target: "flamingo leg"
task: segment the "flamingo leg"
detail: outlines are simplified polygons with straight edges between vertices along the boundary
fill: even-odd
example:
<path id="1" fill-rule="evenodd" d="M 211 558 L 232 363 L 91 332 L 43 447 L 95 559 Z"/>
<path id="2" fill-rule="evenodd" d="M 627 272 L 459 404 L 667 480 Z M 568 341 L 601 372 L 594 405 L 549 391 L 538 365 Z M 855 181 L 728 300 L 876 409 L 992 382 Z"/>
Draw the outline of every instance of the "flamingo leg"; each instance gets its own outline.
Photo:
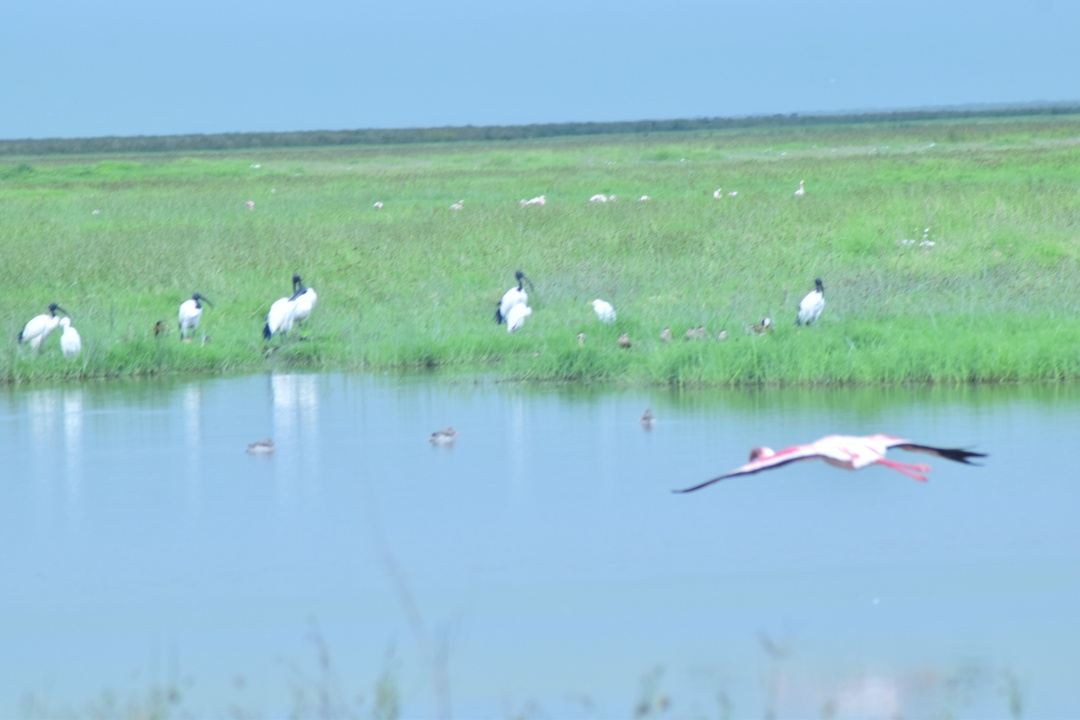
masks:
<path id="1" fill-rule="evenodd" d="M 926 482 L 928 479 L 925 474 L 930 471 L 930 466 L 925 464 L 915 464 L 905 463 L 884 458 L 880 458 L 877 463 L 897 471 L 912 479 L 921 482 Z"/>

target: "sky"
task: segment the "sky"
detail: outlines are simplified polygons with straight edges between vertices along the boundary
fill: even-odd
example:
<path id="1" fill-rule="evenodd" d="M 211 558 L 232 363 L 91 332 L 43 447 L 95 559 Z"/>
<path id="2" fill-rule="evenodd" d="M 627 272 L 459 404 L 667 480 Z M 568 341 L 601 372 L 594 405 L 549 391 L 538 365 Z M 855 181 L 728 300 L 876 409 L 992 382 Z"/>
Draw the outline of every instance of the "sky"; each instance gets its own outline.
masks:
<path id="1" fill-rule="evenodd" d="M 0 5 L 0 139 L 538 123 L 738 116 L 779 113 L 835 112 L 976 104 L 1080 100 L 1079 2 L 1072 0 L 807 0 L 598 0 L 399 0 L 391 3 L 362 0 L 14 0 Z"/>

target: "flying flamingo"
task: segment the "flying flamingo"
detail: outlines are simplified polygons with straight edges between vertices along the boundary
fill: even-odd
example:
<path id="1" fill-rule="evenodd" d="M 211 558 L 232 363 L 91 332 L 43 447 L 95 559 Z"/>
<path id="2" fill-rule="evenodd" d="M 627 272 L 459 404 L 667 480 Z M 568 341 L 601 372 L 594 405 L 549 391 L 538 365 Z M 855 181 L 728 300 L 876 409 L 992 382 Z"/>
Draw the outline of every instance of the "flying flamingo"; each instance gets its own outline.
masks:
<path id="1" fill-rule="evenodd" d="M 776 452 L 766 446 L 752 449 L 749 462 L 729 472 L 694 486 L 672 491 L 679 493 L 693 492 L 727 478 L 753 474 L 785 465 L 797 461 L 819 458 L 834 466 L 850 470 L 857 470 L 873 464 L 879 464 L 897 471 L 917 481 L 926 482 L 929 465 L 904 463 L 886 459 L 885 454 L 891 448 L 896 448 L 935 455 L 958 462 L 971 465 L 970 458 L 986 458 L 987 454 L 956 448 L 942 448 L 919 444 L 903 438 L 882 434 L 865 436 L 830 435 L 807 444 L 795 445 Z"/>

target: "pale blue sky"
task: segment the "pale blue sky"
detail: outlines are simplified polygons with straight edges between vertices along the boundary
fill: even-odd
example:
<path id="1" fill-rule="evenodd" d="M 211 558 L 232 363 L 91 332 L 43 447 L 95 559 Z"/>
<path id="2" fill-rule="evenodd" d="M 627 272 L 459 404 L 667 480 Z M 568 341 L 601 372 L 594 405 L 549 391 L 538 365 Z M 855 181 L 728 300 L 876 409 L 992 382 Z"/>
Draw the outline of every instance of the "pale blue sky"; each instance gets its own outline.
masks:
<path id="1" fill-rule="evenodd" d="M 976 103 L 1080 100 L 1080 57 L 1075 36 L 1080 24 L 1080 3 L 1069 0 L 1017 0 L 876 2 L 872 0 L 751 0 L 587 1 L 404 0 L 392 3 L 340 0 L 279 1 L 11 0 L 0 8 L 0 138 L 54 137 L 620 120 L 899 108 Z"/>

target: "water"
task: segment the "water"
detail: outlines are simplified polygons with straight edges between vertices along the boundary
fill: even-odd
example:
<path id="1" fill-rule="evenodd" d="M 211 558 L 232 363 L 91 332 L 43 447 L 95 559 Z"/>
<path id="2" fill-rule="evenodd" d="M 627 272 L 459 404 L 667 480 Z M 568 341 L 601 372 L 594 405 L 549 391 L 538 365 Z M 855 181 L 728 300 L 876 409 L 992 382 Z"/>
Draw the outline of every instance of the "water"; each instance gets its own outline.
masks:
<path id="1" fill-rule="evenodd" d="M 1080 387 L 700 392 L 517 386 L 339 375 L 277 375 L 175 383 L 139 382 L 0 392 L 0 582 L 0 717 L 89 713 L 93 709 L 145 707 L 155 688 L 172 689 L 181 716 L 373 715 L 379 686 L 396 692 L 406 717 L 629 717 L 634 715 L 859 717 L 924 716 L 1067 717 L 1075 711 L 1074 677 L 1080 634 L 1072 621 L 1080 604 L 1076 470 L 1069 455 L 1080 414 Z M 834 432 L 879 431 L 991 453 L 984 467 L 970 468 L 932 457 L 931 482 L 921 485 L 882 467 L 849 473 L 812 462 L 722 483 L 690 496 L 669 493 L 741 464 L 753 444 L 777 447 Z M 432 447 L 427 436 L 448 424 L 460 431 L 454 447 Z M 245 445 L 267 436 L 277 443 L 272 457 L 247 455 Z M 646 405 L 658 416 L 651 432 L 638 422 Z"/>

